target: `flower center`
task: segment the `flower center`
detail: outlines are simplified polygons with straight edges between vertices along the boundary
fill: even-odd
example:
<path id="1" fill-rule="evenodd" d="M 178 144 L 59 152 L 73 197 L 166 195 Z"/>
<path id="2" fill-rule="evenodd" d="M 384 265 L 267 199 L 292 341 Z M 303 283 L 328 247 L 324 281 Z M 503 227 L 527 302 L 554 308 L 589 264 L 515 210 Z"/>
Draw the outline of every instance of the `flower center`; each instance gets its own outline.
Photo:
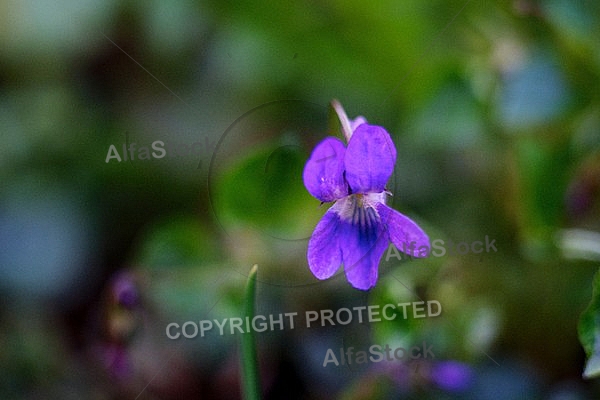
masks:
<path id="1" fill-rule="evenodd" d="M 379 219 L 379 215 L 376 208 L 377 204 L 385 204 L 385 200 L 386 192 L 380 193 L 352 194 L 337 201 L 334 206 L 342 220 L 349 222 L 353 225 L 363 227 L 366 229 L 373 226 Z"/>

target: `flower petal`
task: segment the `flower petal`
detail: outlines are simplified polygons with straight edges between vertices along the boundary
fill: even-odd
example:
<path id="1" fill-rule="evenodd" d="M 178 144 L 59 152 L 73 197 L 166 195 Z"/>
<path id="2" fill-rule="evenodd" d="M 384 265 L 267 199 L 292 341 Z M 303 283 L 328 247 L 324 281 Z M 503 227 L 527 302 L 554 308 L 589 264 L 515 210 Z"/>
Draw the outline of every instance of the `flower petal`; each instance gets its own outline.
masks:
<path id="1" fill-rule="evenodd" d="M 303 179 L 305 186 L 311 195 L 323 202 L 330 202 L 342 198 L 348 194 L 348 190 L 347 185 L 344 179 L 344 158 L 346 150 L 345 146 L 339 139 L 332 137 L 328 137 L 318 144 L 313 151 L 305 166 L 303 173 Z"/>
<path id="2" fill-rule="evenodd" d="M 371 207 L 365 207 L 354 203 L 352 216 L 345 218 L 342 212 L 338 232 L 338 242 L 341 249 L 346 277 L 353 287 L 363 290 L 367 290 L 375 286 L 377 279 L 379 262 L 388 244 L 388 236 L 375 210 Z M 357 201 L 350 197 L 347 201 Z"/>
<path id="3" fill-rule="evenodd" d="M 423 251 L 418 250 L 424 246 L 428 249 L 424 252 L 428 255 L 431 249 L 429 237 L 416 223 L 406 216 L 382 203 L 377 205 L 377 210 L 380 216 L 382 222 L 387 228 L 390 241 L 395 245 L 398 250 L 415 257 L 424 257 Z"/>
<path id="4" fill-rule="evenodd" d="M 388 132 L 383 128 L 375 125 L 361 124 L 356 128 L 348 145 L 345 157 L 345 164 L 346 178 L 351 189 L 352 193 L 382 192 L 393 171 L 396 159 L 396 150 Z"/>
<path id="5" fill-rule="evenodd" d="M 331 207 L 318 223 L 309 241 L 307 256 L 309 267 L 312 272 L 317 278 L 322 280 L 331 277 L 341 265 L 342 261 L 342 256 L 338 241 L 338 230 L 341 222 L 338 213 Z"/>

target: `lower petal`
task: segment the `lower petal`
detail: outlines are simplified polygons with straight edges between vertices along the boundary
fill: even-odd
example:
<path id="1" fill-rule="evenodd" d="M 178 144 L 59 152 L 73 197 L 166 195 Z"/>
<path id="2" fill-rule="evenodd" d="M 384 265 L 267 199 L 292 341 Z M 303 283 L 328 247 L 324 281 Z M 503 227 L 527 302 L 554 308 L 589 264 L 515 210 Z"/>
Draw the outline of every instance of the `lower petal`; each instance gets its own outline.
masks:
<path id="1" fill-rule="evenodd" d="M 349 222 L 342 218 L 338 234 L 338 238 L 342 253 L 345 273 L 348 280 L 352 286 L 358 289 L 367 290 L 375 286 L 378 276 L 378 268 L 380 260 L 388 244 L 388 237 L 374 209 L 369 207 L 365 208 L 357 206 L 355 210 L 355 216 Z"/>
<path id="2" fill-rule="evenodd" d="M 322 280 L 331 277 L 341 265 L 342 261 L 342 256 L 338 241 L 338 229 L 340 225 L 340 218 L 336 211 L 330 208 L 318 223 L 309 241 L 307 256 L 309 267 L 315 277 Z"/>
<path id="3" fill-rule="evenodd" d="M 426 233 L 413 221 L 409 218 L 395 210 L 381 203 L 377 205 L 377 210 L 380 216 L 382 222 L 387 228 L 390 241 L 395 245 L 397 249 L 414 257 L 422 257 L 424 252 L 428 254 L 431 248 L 429 239 Z M 425 246 L 426 251 L 418 251 Z"/>

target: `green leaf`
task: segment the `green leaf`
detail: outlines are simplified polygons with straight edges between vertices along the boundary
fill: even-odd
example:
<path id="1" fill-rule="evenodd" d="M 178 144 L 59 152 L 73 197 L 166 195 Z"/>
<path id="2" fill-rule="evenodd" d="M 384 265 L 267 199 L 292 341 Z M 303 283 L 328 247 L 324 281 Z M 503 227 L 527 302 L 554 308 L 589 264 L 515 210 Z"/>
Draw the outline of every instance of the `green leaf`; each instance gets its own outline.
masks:
<path id="1" fill-rule="evenodd" d="M 585 350 L 587 358 L 585 369 L 583 375 L 584 378 L 595 378 L 600 376 L 600 270 L 594 278 L 592 299 L 589 305 L 583 313 L 580 319 L 578 330 L 579 330 L 579 338 Z"/>
<path id="2" fill-rule="evenodd" d="M 250 155 L 224 174 L 218 182 L 215 200 L 215 207 L 218 218 L 228 224 L 245 223 L 258 230 L 272 234 L 284 232 L 289 236 L 308 237 L 314 226 L 314 221 L 318 220 L 318 210 L 313 199 L 303 186 L 302 173 L 307 156 L 298 146 L 286 145 L 284 146 L 272 146 Z"/>
<path id="3" fill-rule="evenodd" d="M 218 247 L 214 234 L 207 229 L 192 215 L 176 215 L 161 220 L 152 224 L 143 232 L 135 259 L 136 263 L 152 270 L 157 270 L 184 267 L 196 266 L 219 259 Z"/>
<path id="4" fill-rule="evenodd" d="M 519 175 L 519 224 L 522 228 L 523 242 L 523 249 L 528 258 L 539 261 L 548 260 L 556 256 L 556 249 L 553 244 L 556 230 L 560 227 L 564 212 L 564 196 L 568 183 L 568 173 L 572 168 L 572 156 L 567 144 L 562 138 L 551 141 L 543 141 L 535 137 L 521 137 L 515 143 L 515 153 Z"/>
<path id="5" fill-rule="evenodd" d="M 260 399 L 260 378 L 254 330 L 250 330 L 242 335 L 241 342 L 242 381 L 244 398 L 247 400 L 256 400 Z M 244 310 L 244 316 L 250 319 L 254 318 L 256 285 L 257 265 L 254 265 L 249 274 L 246 290 Z"/>

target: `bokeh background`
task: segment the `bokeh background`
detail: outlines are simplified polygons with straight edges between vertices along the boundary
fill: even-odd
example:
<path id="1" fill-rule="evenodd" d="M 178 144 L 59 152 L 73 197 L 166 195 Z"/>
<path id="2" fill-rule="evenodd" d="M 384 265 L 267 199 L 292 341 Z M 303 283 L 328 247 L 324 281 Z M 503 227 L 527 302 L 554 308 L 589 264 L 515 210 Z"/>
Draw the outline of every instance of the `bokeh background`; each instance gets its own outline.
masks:
<path id="1" fill-rule="evenodd" d="M 599 383 L 582 378 L 586 358 L 577 336 L 578 319 L 592 297 L 592 282 L 600 257 L 600 3 L 590 0 L 440 1 L 270 1 L 114 0 L 38 2 L 30 0 L 3 0 L 0 12 L 0 399 L 239 399 L 239 334 L 170 340 L 164 331 L 168 323 L 240 317 L 246 278 L 252 264 L 259 264 L 257 314 L 272 314 L 437 299 L 444 309 L 439 317 L 307 329 L 300 318 L 296 328 L 257 334 L 265 399 L 594 399 L 600 397 Z M 338 98 L 351 118 L 360 115 L 390 131 L 399 153 L 390 187 L 393 207 L 419 222 L 432 239 L 460 241 L 495 240 L 497 250 L 478 254 L 451 254 L 419 260 L 382 259 L 378 285 L 368 293 L 351 288 L 342 274 L 320 283 L 308 271 L 305 255 L 307 240 L 326 207 L 306 193 L 300 175 L 313 146 L 328 134 L 328 103 Z M 412 345 L 430 343 L 436 359 L 323 368 L 327 348 Z M 123 147 L 135 143 L 134 159 L 124 160 Z M 165 158 L 151 156 L 155 142 L 167 152 Z M 112 144 L 122 157 L 106 159 Z"/>

